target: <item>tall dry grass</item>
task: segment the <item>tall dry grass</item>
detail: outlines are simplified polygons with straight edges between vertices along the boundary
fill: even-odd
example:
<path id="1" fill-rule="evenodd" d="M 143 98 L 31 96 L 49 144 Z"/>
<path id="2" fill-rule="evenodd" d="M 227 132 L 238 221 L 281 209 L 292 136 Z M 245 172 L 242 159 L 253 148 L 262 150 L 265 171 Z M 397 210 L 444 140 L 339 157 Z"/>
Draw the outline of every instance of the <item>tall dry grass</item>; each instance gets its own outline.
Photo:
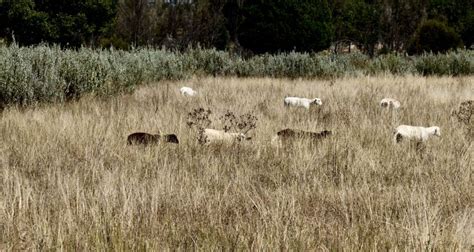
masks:
<path id="1" fill-rule="evenodd" d="M 473 98 L 474 77 L 436 78 L 382 76 L 340 79 L 333 82 L 300 80 L 217 78 L 193 79 L 186 82 L 166 82 L 140 88 L 135 93 L 102 100 L 98 98 L 86 97 L 76 102 L 41 106 L 29 109 L 7 108 L 0 117 L 0 250 L 40 250 L 45 249 L 86 250 L 200 249 L 325 250 L 377 250 L 391 248 L 422 250 L 429 249 L 470 250 L 474 243 L 474 218 L 473 145 L 457 122 L 450 118 L 450 112 L 460 101 Z M 213 110 L 214 128 L 221 128 L 218 117 L 227 110 L 240 114 L 251 111 L 259 118 L 252 140 L 236 146 L 200 146 L 193 131 L 186 126 L 187 113 L 198 106 Z M 331 129 L 335 132 L 334 136 L 315 145 L 298 144 L 292 148 L 276 149 L 269 144 L 274 132 L 287 127 L 309 130 Z M 401 123 L 417 125 L 436 125 L 442 128 L 442 138 L 430 140 L 422 150 L 416 150 L 411 144 L 393 145 L 392 129 Z M 126 136 L 133 131 L 177 133 L 181 144 L 144 147 L 126 145 Z M 286 94 L 322 98 L 323 107 L 309 111 L 284 108 L 282 99 Z M 377 101 L 386 96 L 401 99 L 404 108 L 394 114 L 380 109 Z M 201 96 L 190 99 L 179 96 L 178 89 L 182 85 L 194 86 Z"/>

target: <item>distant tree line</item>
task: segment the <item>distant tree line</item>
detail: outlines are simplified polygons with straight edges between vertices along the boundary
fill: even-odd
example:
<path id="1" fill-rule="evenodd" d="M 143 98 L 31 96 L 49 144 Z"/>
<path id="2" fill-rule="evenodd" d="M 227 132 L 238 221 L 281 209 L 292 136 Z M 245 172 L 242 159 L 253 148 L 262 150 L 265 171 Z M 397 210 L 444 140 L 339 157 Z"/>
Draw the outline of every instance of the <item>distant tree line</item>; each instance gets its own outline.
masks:
<path id="1" fill-rule="evenodd" d="M 0 0 L 0 37 L 9 42 L 14 40 L 21 45 L 29 45 L 41 43 L 52 43 L 67 47 L 89 46 L 94 47 L 113 47 L 123 49 L 140 46 L 160 46 L 180 50 L 190 47 L 214 48 L 227 50 L 241 54 L 252 54 L 297 51 L 313 52 L 329 49 L 336 51 L 342 48 L 351 48 L 352 44 L 369 55 L 391 52 L 407 52 L 411 54 L 418 54 L 425 51 L 444 52 L 453 48 L 465 47 L 470 48 L 474 43 L 474 0 L 469 0 Z"/>

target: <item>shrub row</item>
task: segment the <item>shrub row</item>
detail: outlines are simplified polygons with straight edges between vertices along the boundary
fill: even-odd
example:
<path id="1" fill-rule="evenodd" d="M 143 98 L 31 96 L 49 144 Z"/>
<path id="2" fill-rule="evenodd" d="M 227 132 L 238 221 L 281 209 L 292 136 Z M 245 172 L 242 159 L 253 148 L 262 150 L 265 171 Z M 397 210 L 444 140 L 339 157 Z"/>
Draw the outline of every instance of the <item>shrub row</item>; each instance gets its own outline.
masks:
<path id="1" fill-rule="evenodd" d="M 310 54 L 306 53 L 285 53 L 274 55 L 259 55 L 246 59 L 223 51 L 204 49 L 190 49 L 185 52 L 176 52 L 163 49 L 137 49 L 132 51 L 102 50 L 86 48 L 75 50 L 64 50 L 57 46 L 49 46 L 21 47 L 13 45 L 0 47 L 0 107 L 10 104 L 26 105 L 38 102 L 59 102 L 77 98 L 86 93 L 92 93 L 105 96 L 132 90 L 141 83 L 154 82 L 162 80 L 176 80 L 188 78 L 194 75 L 293 78 L 331 78 L 349 76 L 388 74 L 402 75 L 406 74 L 435 75 L 467 75 L 474 74 L 474 51 L 451 52 L 446 54 L 427 54 L 416 57 L 411 57 L 395 54 L 381 55 L 372 59 L 362 54 L 357 53 L 342 55 L 335 55 L 327 53 Z"/>

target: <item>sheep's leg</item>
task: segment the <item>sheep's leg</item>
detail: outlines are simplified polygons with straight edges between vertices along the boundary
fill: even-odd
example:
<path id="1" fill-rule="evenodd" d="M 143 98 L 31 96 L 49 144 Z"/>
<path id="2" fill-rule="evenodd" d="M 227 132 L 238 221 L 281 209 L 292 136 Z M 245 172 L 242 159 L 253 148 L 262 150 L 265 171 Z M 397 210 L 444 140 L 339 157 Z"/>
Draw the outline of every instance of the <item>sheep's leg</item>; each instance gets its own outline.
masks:
<path id="1" fill-rule="evenodd" d="M 417 141 L 416 144 L 416 150 L 421 156 L 422 158 L 425 150 L 425 148 L 426 146 L 422 143 L 424 142 L 421 142 Z"/>

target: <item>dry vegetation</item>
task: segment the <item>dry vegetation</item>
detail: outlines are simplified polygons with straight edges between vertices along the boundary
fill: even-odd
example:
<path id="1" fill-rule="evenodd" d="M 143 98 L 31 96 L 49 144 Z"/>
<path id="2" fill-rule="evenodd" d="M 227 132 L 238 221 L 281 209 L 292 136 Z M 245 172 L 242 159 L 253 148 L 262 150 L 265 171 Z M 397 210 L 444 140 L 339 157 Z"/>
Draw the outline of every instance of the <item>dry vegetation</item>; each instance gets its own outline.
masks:
<path id="1" fill-rule="evenodd" d="M 451 117 L 451 111 L 461 100 L 473 99 L 474 77 L 436 78 L 381 76 L 318 81 L 271 79 L 205 78 L 179 82 L 166 82 L 139 88 L 135 93 L 104 99 L 85 97 L 77 101 L 59 105 L 42 105 L 31 109 L 7 108 L 0 116 L 0 250 L 39 249 L 94 250 L 133 250 L 166 248 L 231 249 L 322 249 L 375 250 L 395 247 L 416 250 L 439 248 L 443 249 L 470 250 L 474 245 L 474 213 L 473 144 L 459 123 Z M 186 125 L 188 112 L 200 107 L 212 109 L 211 127 L 222 129 L 219 118 L 229 110 L 237 114 L 252 112 L 258 117 L 257 128 L 249 133 L 253 139 L 234 146 L 202 146 L 197 143 L 196 133 Z M 421 151 L 408 144 L 394 146 L 392 139 L 393 129 L 398 123 L 441 127 L 443 138 L 431 139 Z M 286 127 L 315 131 L 330 129 L 335 134 L 318 145 L 299 144 L 287 149 L 276 149 L 269 144 L 274 133 Z M 134 131 L 177 133 L 181 144 L 143 147 L 126 145 L 126 136 Z M 324 106 L 310 111 L 283 107 L 283 98 L 286 94 L 322 98 Z M 399 98 L 403 107 L 397 114 L 382 109 L 377 104 L 385 96 Z M 186 98 L 180 96 L 178 90 L 181 85 L 194 86 L 200 93 L 200 97 Z"/>

